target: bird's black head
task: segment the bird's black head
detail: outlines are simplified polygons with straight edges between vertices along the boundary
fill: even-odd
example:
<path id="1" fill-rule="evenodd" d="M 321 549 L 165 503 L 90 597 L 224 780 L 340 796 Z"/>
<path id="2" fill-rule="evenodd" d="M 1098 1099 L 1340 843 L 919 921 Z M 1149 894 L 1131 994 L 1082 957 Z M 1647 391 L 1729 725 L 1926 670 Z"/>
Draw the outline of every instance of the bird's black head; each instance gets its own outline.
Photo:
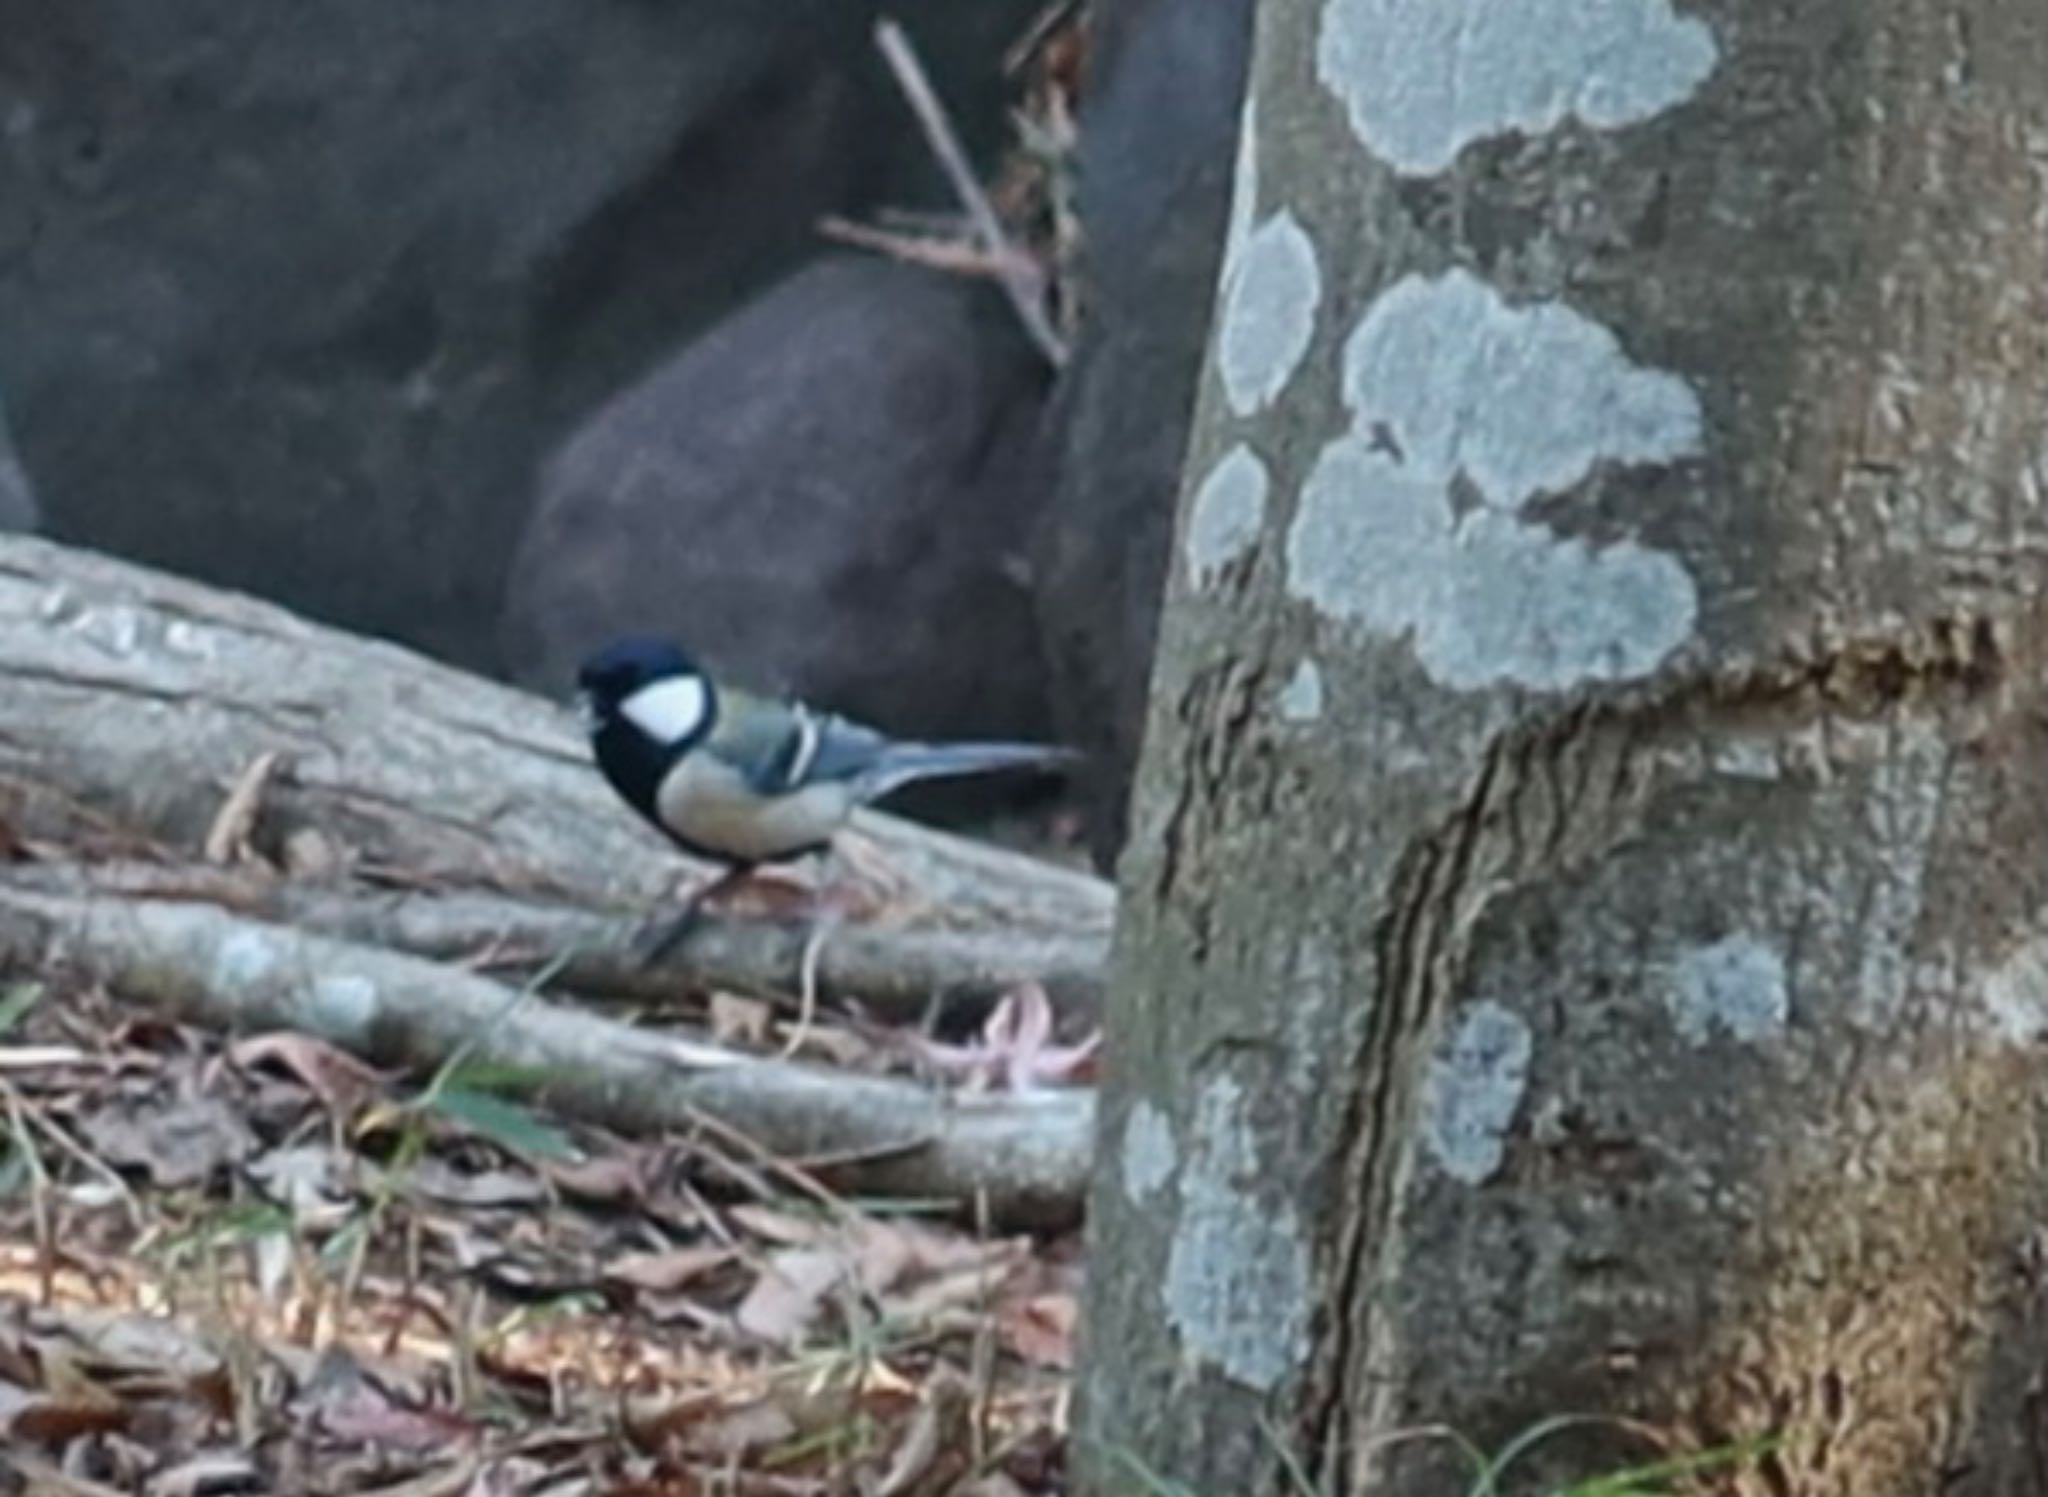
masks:
<path id="1" fill-rule="evenodd" d="M 578 670 L 577 684 L 587 730 L 595 736 L 613 728 L 628 731 L 665 750 L 676 751 L 700 739 L 711 726 L 717 707 L 715 690 L 688 655 L 668 640 L 631 636 L 611 643 L 587 658 Z"/>

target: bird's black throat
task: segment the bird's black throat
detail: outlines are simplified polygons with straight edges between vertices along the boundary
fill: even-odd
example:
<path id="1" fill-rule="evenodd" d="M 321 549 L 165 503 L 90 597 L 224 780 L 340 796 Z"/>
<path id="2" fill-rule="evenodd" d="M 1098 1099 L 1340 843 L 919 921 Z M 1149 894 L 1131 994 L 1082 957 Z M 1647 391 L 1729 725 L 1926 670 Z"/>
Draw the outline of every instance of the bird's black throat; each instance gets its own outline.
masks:
<path id="1" fill-rule="evenodd" d="M 614 715 L 604 722 L 590 738 L 596 766 L 617 793 L 655 827 L 667 833 L 658 811 L 659 790 L 663 779 L 682 751 L 680 747 L 661 744 Z"/>

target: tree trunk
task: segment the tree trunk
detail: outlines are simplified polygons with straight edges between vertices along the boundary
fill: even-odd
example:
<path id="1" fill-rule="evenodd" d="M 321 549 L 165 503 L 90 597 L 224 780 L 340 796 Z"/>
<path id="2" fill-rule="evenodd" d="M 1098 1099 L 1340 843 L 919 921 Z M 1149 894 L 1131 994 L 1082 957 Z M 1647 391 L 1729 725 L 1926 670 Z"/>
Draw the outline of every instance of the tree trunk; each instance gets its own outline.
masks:
<path id="1" fill-rule="evenodd" d="M 1268 0 L 1261 5 L 1231 239 L 1186 484 L 1118 930 L 1079 1425 L 1085 1490 L 1141 1491 L 1140 1468 L 1204 1492 L 1462 1492 L 1472 1479 L 1438 1425 L 1491 1452 L 1563 1413 L 1611 1416 L 1545 1441 L 1510 1475 L 1553 1482 L 1762 1436 L 1776 1445 L 1716 1480 L 1771 1495 L 2048 1492 L 2039 1229 L 2048 1195 L 2048 820 L 2043 561 L 2048 545 L 2048 12 L 2035 0 L 1525 0 Z"/>

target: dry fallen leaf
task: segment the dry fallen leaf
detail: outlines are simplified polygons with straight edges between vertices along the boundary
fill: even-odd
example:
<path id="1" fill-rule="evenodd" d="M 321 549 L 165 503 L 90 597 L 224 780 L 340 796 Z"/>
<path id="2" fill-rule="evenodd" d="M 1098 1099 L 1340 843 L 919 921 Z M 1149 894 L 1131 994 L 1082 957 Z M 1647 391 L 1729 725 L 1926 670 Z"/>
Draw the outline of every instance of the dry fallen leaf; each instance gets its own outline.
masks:
<path id="1" fill-rule="evenodd" d="M 290 1211 L 295 1228 L 337 1226 L 353 1209 L 345 1160 L 326 1145 L 308 1144 L 294 1148 L 273 1150 L 247 1164 L 244 1171 L 270 1199 Z"/>
<path id="2" fill-rule="evenodd" d="M 775 1253 L 735 1312 L 736 1323 L 745 1331 L 765 1341 L 786 1347 L 800 1343 L 834 1286 L 850 1279 L 854 1267 L 843 1253 L 827 1248 L 790 1248 Z"/>
<path id="3" fill-rule="evenodd" d="M 802 1432 L 798 1419 L 773 1397 L 736 1403 L 720 1398 L 698 1396 L 679 1399 L 667 1390 L 644 1390 L 628 1396 L 622 1408 L 622 1422 L 629 1437 L 642 1448 L 657 1451 L 672 1447 L 701 1455 L 735 1459 L 749 1453 L 784 1444 Z"/>
<path id="4" fill-rule="evenodd" d="M 147 1485 L 148 1497 L 221 1497 L 230 1492 L 259 1491 L 264 1487 L 261 1470 L 244 1455 L 232 1452 L 214 1451 L 196 1455 L 158 1473 Z"/>
<path id="5" fill-rule="evenodd" d="M 258 1142 L 238 1112 L 218 1097 L 196 1096 L 164 1103 L 132 1107 L 116 1103 L 82 1119 L 79 1129 L 93 1149 L 107 1164 L 143 1170 L 156 1185 L 168 1187 L 191 1185 L 205 1181 L 221 1168 L 242 1162 L 253 1153 Z"/>
<path id="6" fill-rule="evenodd" d="M 972 1448 L 973 1395 L 962 1378 L 943 1367 L 929 1379 L 916 1412 L 884 1476 L 874 1488 L 875 1497 L 937 1497 L 951 1490 L 970 1462 L 968 1453 Z"/>
<path id="7" fill-rule="evenodd" d="M 633 1288 L 654 1293 L 672 1293 L 737 1257 L 736 1250 L 723 1245 L 706 1243 L 659 1252 L 634 1252 L 621 1255 L 606 1266 L 605 1277 Z"/>
<path id="8" fill-rule="evenodd" d="M 766 1046 L 772 1038 L 773 1010 L 767 1002 L 723 992 L 711 995 L 708 1008 L 711 1035 L 714 1040 L 725 1043 L 738 1043 L 760 1047 Z"/>
<path id="9" fill-rule="evenodd" d="M 1005 1302 L 996 1313 L 999 1336 L 1010 1351 L 1028 1363 L 1061 1371 L 1073 1367 L 1078 1310 L 1072 1294 L 1048 1293 L 1020 1301 Z"/>
<path id="10" fill-rule="evenodd" d="M 381 1088 L 383 1078 L 376 1069 L 324 1039 L 294 1031 L 278 1031 L 251 1037 L 229 1048 L 228 1058 L 237 1067 L 247 1071 L 267 1062 L 278 1066 L 300 1081 L 332 1112 L 347 1116 Z"/>
<path id="11" fill-rule="evenodd" d="M 588 1202 L 611 1205 L 630 1205 L 645 1199 L 648 1187 L 646 1155 L 644 1150 L 629 1149 L 577 1160 L 540 1159 L 536 1163 L 545 1177 L 565 1194 Z"/>
<path id="12" fill-rule="evenodd" d="M 540 1205 L 551 1199 L 546 1185 L 532 1173 L 512 1169 L 461 1170 L 436 1157 L 426 1157 L 413 1164 L 404 1177 L 405 1187 L 417 1196 L 449 1204 L 485 1208 Z"/>
<path id="13" fill-rule="evenodd" d="M 368 1382 L 322 1403 L 318 1410 L 319 1427 L 330 1437 L 422 1453 L 441 1450 L 457 1441 L 473 1439 L 481 1432 L 476 1424 L 451 1410 L 427 1407 L 411 1408 L 398 1404 Z"/>
<path id="14" fill-rule="evenodd" d="M 807 1246 L 828 1240 L 836 1230 L 832 1223 L 817 1215 L 806 1215 L 750 1203 L 732 1206 L 727 1213 L 730 1220 L 756 1236 L 788 1246 Z"/>

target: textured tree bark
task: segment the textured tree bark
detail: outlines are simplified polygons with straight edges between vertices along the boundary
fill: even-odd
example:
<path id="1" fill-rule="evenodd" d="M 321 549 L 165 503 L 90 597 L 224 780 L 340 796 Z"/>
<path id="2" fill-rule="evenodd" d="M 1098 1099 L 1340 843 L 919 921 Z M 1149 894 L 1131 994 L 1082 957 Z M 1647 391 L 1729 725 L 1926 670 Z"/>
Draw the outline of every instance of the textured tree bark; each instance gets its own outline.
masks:
<path id="1" fill-rule="evenodd" d="M 53 787 L 133 828 L 196 849 L 230 788 L 260 753 L 281 754 L 283 767 L 265 801 L 265 839 L 281 844 L 303 826 L 340 841 L 358 862 L 415 880 L 533 892 L 602 907 L 645 909 L 684 878 L 708 876 L 630 816 L 595 775 L 565 709 L 390 646 L 311 624 L 268 604 L 45 542 L 0 535 L 0 775 L 17 786 Z M 874 814 L 858 822 L 908 884 L 912 903 L 932 921 L 1105 933 L 1111 925 L 1114 895 L 1101 880 Z"/>
<path id="2" fill-rule="evenodd" d="M 2032 0 L 1617 0 L 1612 4 L 1265 0 L 1260 14 L 1232 232 L 1182 505 L 1117 937 L 1079 1414 L 1086 1491 L 1137 1491 L 1132 1462 L 1207 1492 L 1315 1491 L 1464 1491 L 1447 1445 L 1401 1435 L 1440 1424 L 1489 1449 L 1561 1412 L 1634 1419 L 1547 1441 L 1517 1472 L 1559 1481 L 1650 1457 L 1645 1432 L 1689 1448 L 1777 1437 L 1725 1490 L 1777 1494 L 2033 1493 L 2048 1490 L 2039 1230 L 2048 1189 L 2048 692 L 2043 692 L 2048 465 L 2048 13 Z"/>

